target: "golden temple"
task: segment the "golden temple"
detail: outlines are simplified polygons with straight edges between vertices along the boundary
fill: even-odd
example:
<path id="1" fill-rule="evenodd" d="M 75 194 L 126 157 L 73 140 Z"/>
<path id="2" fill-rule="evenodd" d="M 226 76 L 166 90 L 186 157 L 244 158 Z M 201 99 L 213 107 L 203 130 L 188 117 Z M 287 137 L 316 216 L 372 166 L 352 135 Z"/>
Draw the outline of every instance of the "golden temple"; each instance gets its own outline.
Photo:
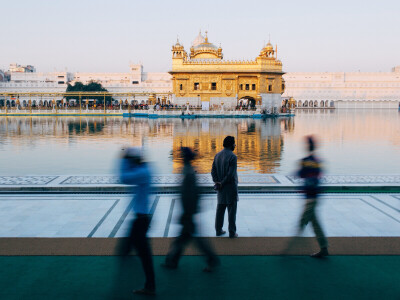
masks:
<path id="1" fill-rule="evenodd" d="M 201 31 L 192 44 L 189 56 L 178 40 L 172 47 L 172 71 L 168 72 L 172 75 L 174 102 L 179 105 L 201 106 L 205 111 L 212 107 L 223 107 L 231 108 L 237 106 L 241 100 L 245 100 L 251 105 L 271 111 L 280 107 L 282 102 L 281 96 L 285 88 L 281 61 L 277 59 L 277 46 L 274 48 L 270 41 L 264 46 L 256 59 L 248 61 L 223 60 L 222 48 L 210 43 L 207 34 L 203 38 Z"/>

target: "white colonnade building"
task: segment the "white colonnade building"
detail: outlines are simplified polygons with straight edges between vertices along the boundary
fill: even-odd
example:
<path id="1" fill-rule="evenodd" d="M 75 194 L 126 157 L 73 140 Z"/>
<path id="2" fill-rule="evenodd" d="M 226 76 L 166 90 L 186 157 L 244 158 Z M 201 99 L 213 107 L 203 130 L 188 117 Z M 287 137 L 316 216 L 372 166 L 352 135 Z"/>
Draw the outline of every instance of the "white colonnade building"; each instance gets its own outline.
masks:
<path id="1" fill-rule="evenodd" d="M 292 97 L 296 100 L 296 107 L 303 107 L 324 108 L 328 107 L 343 108 L 398 108 L 400 101 L 400 66 L 396 66 L 389 72 L 289 72 L 283 75 L 286 87 L 282 96 L 283 100 Z M 142 64 L 130 65 L 130 71 L 125 73 L 42 72 L 28 71 L 24 72 L 6 71 L 0 70 L 0 105 L 4 105 L 2 94 L 33 93 L 61 93 L 65 92 L 68 84 L 73 84 L 79 81 L 86 84 L 92 81 L 98 82 L 111 93 L 142 93 L 161 94 L 172 93 L 172 76 L 166 72 L 144 72 Z M 139 102 L 148 100 L 148 96 L 143 95 L 135 99 Z M 43 101 L 51 101 L 50 97 L 43 97 Z M 28 99 L 20 99 L 21 104 Z M 132 99 L 128 99 L 130 103 Z"/>

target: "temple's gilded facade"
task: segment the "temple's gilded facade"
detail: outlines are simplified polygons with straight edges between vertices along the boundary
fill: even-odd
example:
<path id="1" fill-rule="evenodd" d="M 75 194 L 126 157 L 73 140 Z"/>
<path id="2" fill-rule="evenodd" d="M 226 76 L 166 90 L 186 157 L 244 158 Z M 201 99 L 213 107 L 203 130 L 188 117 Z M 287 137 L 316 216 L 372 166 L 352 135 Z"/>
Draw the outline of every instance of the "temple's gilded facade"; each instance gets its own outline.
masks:
<path id="1" fill-rule="evenodd" d="M 283 78 L 282 63 L 276 58 L 276 52 L 270 42 L 262 49 L 258 57 L 251 61 L 239 61 L 223 60 L 222 48 L 214 45 L 208 41 L 207 33 L 205 37 L 200 34 L 192 44 L 189 55 L 178 41 L 172 48 L 172 71 L 168 73 L 172 74 L 174 102 L 180 105 L 190 104 L 202 107 L 207 110 L 210 106 L 219 106 L 223 103 L 224 107 L 235 107 L 241 99 L 246 99 L 255 104 L 270 110 L 281 106 L 281 95 L 284 91 L 285 85 Z"/>

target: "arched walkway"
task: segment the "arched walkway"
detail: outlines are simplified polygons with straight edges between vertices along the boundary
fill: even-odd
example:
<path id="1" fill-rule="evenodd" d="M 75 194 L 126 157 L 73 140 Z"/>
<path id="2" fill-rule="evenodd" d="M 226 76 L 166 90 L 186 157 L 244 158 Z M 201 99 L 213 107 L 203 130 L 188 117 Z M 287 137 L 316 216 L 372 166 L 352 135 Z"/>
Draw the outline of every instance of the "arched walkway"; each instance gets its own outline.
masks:
<path id="1" fill-rule="evenodd" d="M 324 106 L 324 101 L 322 100 L 321 99 L 320 106 L 321 107 L 323 108 L 325 105 Z"/>
<path id="2" fill-rule="evenodd" d="M 327 99 L 325 102 L 325 107 L 329 107 L 329 101 Z"/>
<path id="3" fill-rule="evenodd" d="M 238 106 L 247 107 L 249 107 L 254 108 L 256 104 L 256 100 L 252 97 L 248 96 L 247 96 L 240 98 L 238 101 Z"/>
<path id="4" fill-rule="evenodd" d="M 318 101 L 316 99 L 314 102 L 314 107 L 318 107 Z"/>

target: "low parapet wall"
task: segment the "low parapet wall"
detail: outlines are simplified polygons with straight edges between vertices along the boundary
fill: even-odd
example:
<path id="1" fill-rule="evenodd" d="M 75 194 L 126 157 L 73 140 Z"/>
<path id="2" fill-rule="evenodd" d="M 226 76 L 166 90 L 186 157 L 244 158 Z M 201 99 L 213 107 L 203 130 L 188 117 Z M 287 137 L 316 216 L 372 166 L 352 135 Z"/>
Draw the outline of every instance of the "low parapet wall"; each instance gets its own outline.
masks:
<path id="1" fill-rule="evenodd" d="M 5 193 L 26 193 L 61 192 L 65 193 L 74 192 L 90 192 L 94 193 L 103 192 L 120 192 L 125 193 L 130 191 L 129 186 L 120 184 L 117 176 L 107 175 L 39 175 L 35 176 L 0 176 L 0 192 Z M 326 175 L 321 178 L 321 182 L 323 187 L 326 192 L 400 192 L 400 175 Z M 256 175 L 239 175 L 239 192 L 299 192 L 301 189 L 302 179 L 292 176 L 260 174 Z M 152 185 L 155 192 L 175 193 L 179 191 L 182 179 L 179 174 L 160 174 L 152 177 Z M 209 174 L 198 174 L 198 182 L 202 193 L 216 193 L 213 189 L 214 182 Z"/>

